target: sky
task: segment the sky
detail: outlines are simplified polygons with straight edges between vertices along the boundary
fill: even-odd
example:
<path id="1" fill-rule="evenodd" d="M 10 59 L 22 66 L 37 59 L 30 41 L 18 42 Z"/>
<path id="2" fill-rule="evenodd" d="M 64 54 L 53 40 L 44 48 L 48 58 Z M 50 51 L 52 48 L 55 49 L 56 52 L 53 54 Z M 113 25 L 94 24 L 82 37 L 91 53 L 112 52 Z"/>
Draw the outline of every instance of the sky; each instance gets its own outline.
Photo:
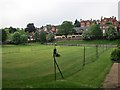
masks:
<path id="1" fill-rule="evenodd" d="M 35 27 L 41 27 L 42 25 L 44 26 L 47 24 L 58 25 L 62 23 L 62 22 L 66 20 L 74 22 L 77 18 L 78 20 L 82 19 L 85 20 L 89 19 L 90 21 L 91 17 L 93 19 L 99 19 L 102 17 L 100 16 L 106 17 L 110 17 L 114 16 L 118 18 L 118 1 L 120 1 L 120 0 L 0 0 L 0 13 L 1 11 L 0 18 L 0 28 L 9 27 L 11 26 L 17 28 L 17 27 L 21 28 L 25 28 L 28 23 L 34 23 Z"/>

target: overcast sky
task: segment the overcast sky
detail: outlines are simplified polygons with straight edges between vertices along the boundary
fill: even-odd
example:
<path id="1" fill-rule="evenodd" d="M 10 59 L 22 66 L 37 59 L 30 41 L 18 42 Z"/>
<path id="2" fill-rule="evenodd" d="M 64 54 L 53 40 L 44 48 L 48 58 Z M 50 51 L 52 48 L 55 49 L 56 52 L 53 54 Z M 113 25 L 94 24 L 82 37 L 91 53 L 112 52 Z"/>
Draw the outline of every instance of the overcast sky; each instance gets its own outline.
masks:
<path id="1" fill-rule="evenodd" d="M 68 20 L 74 22 L 76 18 L 77 19 L 79 20 L 82 19 L 86 20 L 89 19 L 100 19 L 101 17 L 102 16 L 107 17 L 116 16 L 118 19 L 118 1 L 120 0 L 0 0 L 0 13 L 1 11 L 0 20 L 0 28 L 3 27 L 1 28 L 12 26 L 14 27 L 25 28 L 28 23 L 34 23 L 36 27 L 40 27 L 43 25 L 49 24 L 56 25 L 61 24 L 64 20 Z"/>

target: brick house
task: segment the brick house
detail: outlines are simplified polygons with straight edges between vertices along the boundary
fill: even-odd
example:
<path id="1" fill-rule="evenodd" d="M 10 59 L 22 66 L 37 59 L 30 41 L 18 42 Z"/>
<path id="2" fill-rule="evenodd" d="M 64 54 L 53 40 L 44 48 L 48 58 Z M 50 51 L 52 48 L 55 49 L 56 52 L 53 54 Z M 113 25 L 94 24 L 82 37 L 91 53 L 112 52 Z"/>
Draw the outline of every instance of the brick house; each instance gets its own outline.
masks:
<path id="1" fill-rule="evenodd" d="M 117 30 L 118 25 L 119 26 L 118 20 L 117 22 L 116 17 L 113 16 L 109 18 L 103 17 L 105 18 L 101 17 L 100 26 L 101 30 L 103 30 L 103 35 L 105 33 L 109 26 L 108 24 L 107 26 L 107 23 L 111 23 L 115 28 Z"/>

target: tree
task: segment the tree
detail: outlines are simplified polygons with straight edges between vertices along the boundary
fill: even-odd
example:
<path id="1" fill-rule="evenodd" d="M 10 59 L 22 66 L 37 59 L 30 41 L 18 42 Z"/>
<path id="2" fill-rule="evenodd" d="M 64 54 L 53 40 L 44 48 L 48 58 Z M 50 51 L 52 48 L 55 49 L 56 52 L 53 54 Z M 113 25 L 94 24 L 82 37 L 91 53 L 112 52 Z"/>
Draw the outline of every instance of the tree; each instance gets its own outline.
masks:
<path id="1" fill-rule="evenodd" d="M 57 34 L 65 35 L 67 37 L 68 34 L 72 34 L 76 32 L 75 31 L 73 28 L 74 27 L 72 23 L 73 22 L 67 21 L 65 21 L 59 26 Z"/>
<path id="2" fill-rule="evenodd" d="M 89 29 L 91 33 L 91 39 L 101 39 L 103 35 L 101 28 L 100 30 L 100 25 L 94 24 L 92 26 L 91 25 Z"/>
<path id="3" fill-rule="evenodd" d="M 46 42 L 46 33 L 43 31 L 41 31 L 40 36 L 40 40 L 42 44 Z"/>
<path id="4" fill-rule="evenodd" d="M 40 41 L 40 36 L 38 31 L 36 31 L 34 35 L 34 38 L 36 42 Z"/>
<path id="5" fill-rule="evenodd" d="M 5 42 L 7 38 L 7 33 L 4 29 L 0 29 L 0 34 L 1 38 L 0 36 L 0 41 Z"/>
<path id="6" fill-rule="evenodd" d="M 80 27 L 80 23 L 76 18 L 74 25 L 76 27 Z"/>
<path id="7" fill-rule="evenodd" d="M 36 30 L 36 29 L 33 23 L 31 23 L 27 24 L 27 27 L 25 28 L 25 32 L 29 32 L 29 33 L 37 31 Z"/>
<path id="8" fill-rule="evenodd" d="M 22 34 L 20 37 L 20 43 L 23 44 L 27 43 L 28 39 L 28 36 L 26 34 Z"/>
<path id="9" fill-rule="evenodd" d="M 90 31 L 87 31 L 83 32 L 82 36 L 83 38 L 83 40 L 91 40 L 91 36 Z"/>
<path id="10" fill-rule="evenodd" d="M 113 40 L 117 37 L 117 33 L 115 29 L 112 25 L 110 25 L 106 32 L 106 38 L 109 40 Z"/>
<path id="11" fill-rule="evenodd" d="M 11 28 L 7 28 L 9 29 L 9 33 L 13 33 L 17 31 L 17 29 L 12 27 L 9 27 Z"/>
<path id="12" fill-rule="evenodd" d="M 21 34 L 19 32 L 15 32 L 12 37 L 12 40 L 15 45 L 16 43 L 16 45 L 21 43 Z"/>
<path id="13" fill-rule="evenodd" d="M 50 42 L 54 41 L 54 34 L 50 33 L 47 35 L 47 41 Z"/>
<path id="14" fill-rule="evenodd" d="M 92 39 L 90 40 L 95 39 L 101 39 L 103 35 L 102 30 L 101 30 L 99 25 L 95 24 L 93 24 L 93 25 L 89 27 L 88 31 L 85 31 L 87 32 L 83 34 L 83 38 L 86 39 Z"/>

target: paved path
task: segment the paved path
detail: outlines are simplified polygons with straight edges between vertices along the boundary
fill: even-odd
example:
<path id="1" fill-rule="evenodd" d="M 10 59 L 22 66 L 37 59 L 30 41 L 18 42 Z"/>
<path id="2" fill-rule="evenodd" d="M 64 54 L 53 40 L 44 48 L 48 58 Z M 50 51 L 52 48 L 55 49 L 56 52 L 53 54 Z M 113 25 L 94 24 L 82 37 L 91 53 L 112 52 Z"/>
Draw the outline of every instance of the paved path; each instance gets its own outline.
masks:
<path id="1" fill-rule="evenodd" d="M 114 88 L 116 90 L 120 90 L 120 63 L 114 63 L 110 71 L 106 77 L 106 78 L 103 84 L 102 88 L 104 88 L 109 89 L 107 88 L 111 89 L 109 88 L 113 89 Z M 119 73 L 118 74 L 118 72 L 119 72 Z"/>

